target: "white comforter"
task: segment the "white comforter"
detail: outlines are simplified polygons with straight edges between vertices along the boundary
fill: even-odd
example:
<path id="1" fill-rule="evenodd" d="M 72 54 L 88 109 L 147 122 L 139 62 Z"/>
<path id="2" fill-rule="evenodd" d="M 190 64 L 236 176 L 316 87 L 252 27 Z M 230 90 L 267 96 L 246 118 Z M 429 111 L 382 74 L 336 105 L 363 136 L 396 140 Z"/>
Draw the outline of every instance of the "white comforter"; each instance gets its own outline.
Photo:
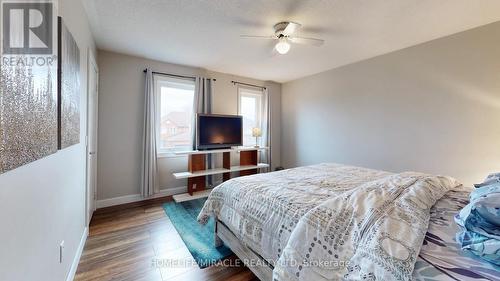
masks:
<path id="1" fill-rule="evenodd" d="M 460 184 L 451 178 L 412 173 L 395 174 L 367 169 L 333 164 L 321 164 L 277 172 L 237 178 L 223 183 L 213 190 L 199 216 L 199 221 L 204 222 L 211 215 L 215 215 L 230 228 L 241 241 L 275 265 L 274 280 L 338 280 L 342 279 L 395 280 L 409 280 L 428 225 L 429 209 L 444 193 Z"/>

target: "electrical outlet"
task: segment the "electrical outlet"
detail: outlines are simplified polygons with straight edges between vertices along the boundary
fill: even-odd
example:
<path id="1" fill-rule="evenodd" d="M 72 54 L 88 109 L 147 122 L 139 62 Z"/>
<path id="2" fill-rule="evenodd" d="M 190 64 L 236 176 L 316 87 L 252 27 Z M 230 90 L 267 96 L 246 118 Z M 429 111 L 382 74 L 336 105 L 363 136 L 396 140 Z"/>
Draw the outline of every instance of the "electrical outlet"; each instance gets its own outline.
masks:
<path id="1" fill-rule="evenodd" d="M 60 243 L 59 254 L 59 262 L 61 263 L 63 262 L 63 258 L 64 248 L 65 247 L 64 244 L 65 243 L 64 240 Z"/>

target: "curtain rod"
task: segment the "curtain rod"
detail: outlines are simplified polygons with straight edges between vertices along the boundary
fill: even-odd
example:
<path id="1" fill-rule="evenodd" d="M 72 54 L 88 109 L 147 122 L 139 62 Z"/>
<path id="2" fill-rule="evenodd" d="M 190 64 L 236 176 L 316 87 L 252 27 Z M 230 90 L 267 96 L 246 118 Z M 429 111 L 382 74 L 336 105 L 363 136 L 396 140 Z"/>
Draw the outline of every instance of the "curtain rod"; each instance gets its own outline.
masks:
<path id="1" fill-rule="evenodd" d="M 255 87 L 263 89 L 268 89 L 265 87 L 252 84 L 245 83 L 236 81 L 232 81 L 230 82 L 234 84 L 238 84 L 242 85 Z"/>
<path id="2" fill-rule="evenodd" d="M 195 79 L 197 78 L 195 76 L 191 76 L 181 75 L 167 73 L 152 71 L 153 74 L 157 74 L 169 76 L 182 78 Z M 143 69 L 145 70 L 142 72 L 146 73 L 147 71 L 147 69 Z M 210 80 L 216 81 L 216 79 L 209 78 L 212 79 Z"/>

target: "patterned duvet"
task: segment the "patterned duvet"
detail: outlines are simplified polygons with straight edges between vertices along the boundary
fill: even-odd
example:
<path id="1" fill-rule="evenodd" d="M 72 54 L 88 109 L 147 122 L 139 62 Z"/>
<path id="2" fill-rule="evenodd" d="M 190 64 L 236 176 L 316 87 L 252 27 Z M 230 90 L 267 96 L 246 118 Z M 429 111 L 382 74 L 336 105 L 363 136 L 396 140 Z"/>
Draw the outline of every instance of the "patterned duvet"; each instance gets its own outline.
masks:
<path id="1" fill-rule="evenodd" d="M 199 217 L 200 222 L 204 222 L 210 215 L 215 215 L 230 228 L 241 241 L 275 266 L 274 278 L 278 280 L 329 280 L 347 279 L 388 280 L 393 279 L 448 280 L 463 280 L 467 277 L 485 276 L 493 281 L 498 272 L 490 266 L 476 261 L 471 257 L 451 258 L 453 263 L 445 262 L 454 250 L 458 254 L 453 242 L 453 214 L 466 203 L 466 192 L 447 192 L 457 185 L 452 179 L 433 177 L 414 173 L 392 174 L 380 171 L 334 164 L 321 164 L 277 172 L 236 178 L 222 184 L 213 190 Z M 350 264 L 335 267 L 331 265 L 319 266 L 307 262 L 327 259 L 350 260 Z M 446 196 L 431 209 L 431 224 L 427 233 L 430 207 L 447 191 Z M 461 200 L 454 200 L 458 196 L 464 196 Z M 299 262 L 291 265 L 291 260 Z M 408 237 L 408 242 L 401 238 Z"/>

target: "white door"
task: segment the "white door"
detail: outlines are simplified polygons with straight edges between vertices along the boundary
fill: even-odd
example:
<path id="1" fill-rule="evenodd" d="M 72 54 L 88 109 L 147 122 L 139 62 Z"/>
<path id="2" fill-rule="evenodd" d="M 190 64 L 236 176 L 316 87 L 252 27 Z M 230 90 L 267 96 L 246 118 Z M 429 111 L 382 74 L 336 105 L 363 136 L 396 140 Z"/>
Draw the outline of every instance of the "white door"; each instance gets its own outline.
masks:
<path id="1" fill-rule="evenodd" d="M 91 51 L 89 49 L 88 54 L 88 86 L 87 127 L 87 177 L 86 200 L 86 222 L 88 226 L 95 208 L 95 204 L 97 189 L 96 191 L 97 183 L 97 144 L 98 122 L 98 69 L 95 60 Z"/>

